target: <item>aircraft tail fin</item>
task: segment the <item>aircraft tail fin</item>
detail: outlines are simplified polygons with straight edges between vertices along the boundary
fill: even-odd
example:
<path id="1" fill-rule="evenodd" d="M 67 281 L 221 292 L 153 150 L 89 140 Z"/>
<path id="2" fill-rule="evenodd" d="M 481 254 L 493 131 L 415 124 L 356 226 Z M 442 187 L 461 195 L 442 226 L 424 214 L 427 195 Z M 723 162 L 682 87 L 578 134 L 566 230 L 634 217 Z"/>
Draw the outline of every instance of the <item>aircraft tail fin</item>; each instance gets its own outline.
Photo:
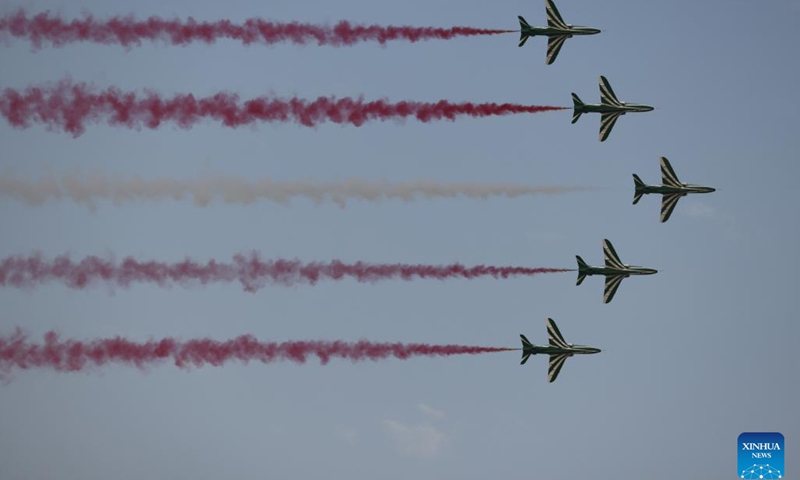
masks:
<path id="1" fill-rule="evenodd" d="M 522 47 L 530 36 L 531 34 L 527 31 L 531 28 L 527 21 L 521 16 L 517 16 L 520 24 L 520 34 L 519 47 Z"/>
<path id="2" fill-rule="evenodd" d="M 584 106 L 584 102 L 574 93 L 571 93 L 572 98 L 574 107 L 574 111 L 573 115 L 572 124 L 576 123 L 582 114 L 583 113 L 582 108 Z"/>
<path id="3" fill-rule="evenodd" d="M 520 334 L 522 345 L 522 356 L 520 364 L 522 365 L 526 363 L 532 353 L 531 350 L 533 345 L 524 335 Z"/>
<path id="4" fill-rule="evenodd" d="M 633 178 L 635 186 L 635 193 L 633 201 L 634 206 L 641 198 L 643 194 L 642 190 L 645 186 L 644 182 L 635 174 L 633 174 Z"/>
<path id="5" fill-rule="evenodd" d="M 576 258 L 578 266 L 578 274 L 576 286 L 581 284 L 584 280 L 586 276 L 586 269 L 588 269 L 588 265 L 580 256 L 576 255 Z"/>

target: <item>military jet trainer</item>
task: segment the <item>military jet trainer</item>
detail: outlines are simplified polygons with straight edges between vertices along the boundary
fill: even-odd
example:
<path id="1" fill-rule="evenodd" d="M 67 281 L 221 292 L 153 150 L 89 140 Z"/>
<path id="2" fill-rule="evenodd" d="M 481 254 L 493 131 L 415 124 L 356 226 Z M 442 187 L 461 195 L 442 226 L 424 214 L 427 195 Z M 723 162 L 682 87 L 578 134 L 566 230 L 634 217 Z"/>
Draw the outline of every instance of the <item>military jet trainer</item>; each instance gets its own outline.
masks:
<path id="1" fill-rule="evenodd" d="M 552 64 L 555 60 L 566 39 L 570 38 L 574 35 L 591 35 L 600 33 L 600 29 L 571 25 L 564 22 L 555 5 L 552 0 L 545 0 L 548 27 L 531 27 L 522 16 L 517 16 L 521 27 L 520 36 L 519 47 L 522 47 L 526 42 L 528 38 L 536 35 L 549 37 L 547 50 L 546 63 L 548 65 Z"/>
<path id="2" fill-rule="evenodd" d="M 522 343 L 522 354 L 521 365 L 526 363 L 531 355 L 542 354 L 549 354 L 548 382 L 552 383 L 555 381 L 563 366 L 567 358 L 577 354 L 592 354 L 600 352 L 600 349 L 588 346 L 568 344 L 564 339 L 556 324 L 553 319 L 547 318 L 547 328 L 549 339 L 549 345 L 545 346 L 540 346 L 532 344 L 524 335 L 520 335 Z"/>
<path id="3" fill-rule="evenodd" d="M 623 279 L 633 275 L 649 275 L 657 273 L 655 269 L 625 264 L 622 263 L 619 257 L 608 239 L 603 239 L 603 246 L 605 261 L 605 266 L 590 266 L 584 262 L 582 258 L 576 255 L 578 266 L 578 276 L 576 285 L 580 285 L 587 275 L 602 275 L 606 276 L 603 303 L 609 303 L 613 298 Z"/>
<path id="4" fill-rule="evenodd" d="M 586 104 L 574 93 L 571 94 L 573 100 L 574 108 L 573 118 L 571 123 L 575 124 L 583 113 L 601 113 L 601 121 L 599 133 L 599 138 L 602 143 L 607 139 L 619 117 L 629 112 L 645 112 L 652 111 L 654 107 L 647 105 L 622 102 L 618 100 L 608 81 L 604 76 L 600 76 L 599 82 L 601 102 L 600 104 Z"/>
<path id="5" fill-rule="evenodd" d="M 667 221 L 671 215 L 681 197 L 691 193 L 707 193 L 716 192 L 715 188 L 711 187 L 691 184 L 681 183 L 674 171 L 669 162 L 665 157 L 661 157 L 660 162 L 663 185 L 646 185 L 635 173 L 633 176 L 635 187 L 635 193 L 633 201 L 634 206 L 641 199 L 642 195 L 651 193 L 662 194 L 662 203 L 660 220 L 663 223 Z"/>

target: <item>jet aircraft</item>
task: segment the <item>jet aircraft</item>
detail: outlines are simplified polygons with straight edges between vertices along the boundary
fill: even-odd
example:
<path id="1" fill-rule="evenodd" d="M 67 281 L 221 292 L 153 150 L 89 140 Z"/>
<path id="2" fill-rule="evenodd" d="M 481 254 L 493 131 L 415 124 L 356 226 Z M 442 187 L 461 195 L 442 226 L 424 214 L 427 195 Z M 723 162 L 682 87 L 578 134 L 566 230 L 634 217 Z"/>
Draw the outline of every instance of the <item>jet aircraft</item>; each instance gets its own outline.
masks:
<path id="1" fill-rule="evenodd" d="M 674 171 L 669 162 L 665 157 L 660 157 L 660 163 L 663 185 L 647 185 L 634 173 L 635 193 L 633 201 L 634 206 L 641 199 L 642 195 L 651 193 L 662 194 L 661 221 L 663 223 L 669 219 L 680 198 L 691 193 L 709 193 L 717 191 L 711 187 L 691 184 L 681 183 Z"/>
<path id="2" fill-rule="evenodd" d="M 571 94 L 573 99 L 574 109 L 572 124 L 576 123 L 583 113 L 601 113 L 601 121 L 599 133 L 601 143 L 607 139 L 619 117 L 629 112 L 645 112 L 652 111 L 654 107 L 647 105 L 622 102 L 618 100 L 608 81 L 604 76 L 600 76 L 599 81 L 601 104 L 586 104 L 574 93 Z"/>
<path id="3" fill-rule="evenodd" d="M 547 27 L 532 27 L 522 16 L 518 16 L 521 30 L 520 31 L 519 47 L 523 46 L 529 37 L 538 35 L 543 36 L 549 36 L 547 49 L 546 64 L 549 65 L 554 62 L 562 47 L 566 39 L 570 38 L 574 35 L 591 35 L 600 33 L 600 29 L 579 26 L 575 26 L 565 23 L 552 0 L 545 0 L 545 4 L 548 24 Z"/>
<path id="4" fill-rule="evenodd" d="M 577 354 L 592 354 L 600 352 L 600 349 L 588 346 L 568 344 L 564 339 L 556 324 L 553 319 L 547 318 L 547 328 L 549 339 L 549 345 L 543 346 L 533 345 L 524 335 L 520 334 L 522 345 L 522 354 L 521 365 L 526 363 L 531 355 L 542 354 L 549 354 L 548 382 L 552 383 L 555 381 L 563 366 L 567 358 Z"/>
<path id="5" fill-rule="evenodd" d="M 611 243 L 608 239 L 603 239 L 603 246 L 605 261 L 605 266 L 590 266 L 584 262 L 582 258 L 576 255 L 578 266 L 578 276 L 576 285 L 580 285 L 587 275 L 602 275 L 606 276 L 603 303 L 609 303 L 613 298 L 623 279 L 633 275 L 649 275 L 657 273 L 655 269 L 625 264 L 623 264 Z"/>

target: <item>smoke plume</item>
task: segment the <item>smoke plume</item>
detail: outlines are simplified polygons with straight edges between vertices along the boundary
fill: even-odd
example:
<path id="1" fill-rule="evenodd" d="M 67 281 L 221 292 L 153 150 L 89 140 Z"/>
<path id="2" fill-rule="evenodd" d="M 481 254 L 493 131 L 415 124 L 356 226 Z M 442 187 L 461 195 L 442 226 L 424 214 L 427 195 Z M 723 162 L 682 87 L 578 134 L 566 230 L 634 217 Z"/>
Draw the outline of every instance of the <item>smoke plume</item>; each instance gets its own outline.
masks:
<path id="1" fill-rule="evenodd" d="M 224 20 L 208 22 L 198 22 L 190 17 L 185 20 L 169 20 L 153 16 L 145 20 L 137 20 L 132 16 L 116 16 L 101 21 L 88 14 L 82 19 L 66 20 L 47 11 L 30 16 L 23 8 L 14 13 L 0 16 L 0 33 L 14 37 L 28 39 L 37 50 L 46 42 L 58 48 L 70 43 L 89 42 L 107 45 L 138 46 L 144 41 L 162 41 L 174 45 L 185 45 L 195 42 L 210 44 L 222 39 L 234 40 L 248 46 L 255 43 L 266 44 L 289 43 L 301 45 L 312 44 L 334 46 L 349 46 L 363 42 L 377 42 L 384 45 L 391 41 L 403 41 L 446 40 L 460 37 L 496 35 L 515 31 L 513 30 L 485 29 L 459 26 L 447 28 L 400 26 L 352 25 L 346 21 L 341 21 L 332 26 L 293 22 L 276 22 L 258 18 L 251 18 L 241 23 Z"/>
<path id="2" fill-rule="evenodd" d="M 440 265 L 354 263 L 350 264 L 335 260 L 327 263 L 280 259 L 263 261 L 256 251 L 248 255 L 238 253 L 229 264 L 212 260 L 204 264 L 190 259 L 174 263 L 151 261 L 140 261 L 128 256 L 120 263 L 94 256 L 88 256 L 77 262 L 72 261 L 68 255 L 61 255 L 52 260 L 47 260 L 37 253 L 27 256 L 11 256 L 0 259 L 0 287 L 30 288 L 49 282 L 59 282 L 71 288 L 80 290 L 102 281 L 111 286 L 129 287 L 132 283 L 154 283 L 164 287 L 176 284 L 187 286 L 194 282 L 199 284 L 241 282 L 245 291 L 254 292 L 269 284 L 287 286 L 303 283 L 314 285 L 322 279 L 341 280 L 348 278 L 367 283 L 392 279 L 410 280 L 427 278 L 441 280 L 457 278 L 470 279 L 486 277 L 501 278 L 573 271 L 569 269 L 486 266 L 482 265 L 467 267 L 460 264 Z"/>
<path id="3" fill-rule="evenodd" d="M 85 83 L 75 83 L 64 79 L 54 86 L 29 86 L 24 91 L 6 88 L 0 96 L 0 112 L 13 127 L 27 128 L 34 122 L 46 125 L 49 130 L 62 130 L 77 137 L 83 134 L 87 124 L 105 121 L 112 126 L 121 126 L 138 130 L 142 128 L 156 129 L 166 122 L 171 122 L 186 130 L 203 119 L 212 119 L 227 127 L 234 128 L 259 122 L 295 122 L 310 128 L 327 121 L 360 126 L 369 121 L 401 120 L 411 116 L 424 123 L 434 120 L 448 119 L 452 121 L 461 116 L 480 117 L 541 112 L 566 109 L 566 107 L 466 102 L 456 103 L 445 100 L 434 102 L 401 101 L 394 103 L 384 100 L 366 101 L 362 98 L 350 98 L 320 97 L 313 101 L 297 98 L 259 97 L 242 102 L 236 94 L 225 92 L 198 99 L 191 94 L 176 94 L 168 99 L 150 90 L 142 95 L 112 87 L 99 90 Z"/>
<path id="4" fill-rule="evenodd" d="M 171 359 L 178 368 L 202 367 L 207 364 L 218 367 L 235 360 L 245 363 L 256 361 L 267 364 L 279 361 L 289 361 L 303 364 L 311 357 L 317 357 L 323 366 L 333 359 L 347 359 L 353 362 L 382 360 L 391 357 L 403 360 L 421 356 L 432 357 L 459 355 L 472 355 L 517 350 L 512 348 L 483 347 L 479 346 L 382 343 L 361 340 L 356 342 L 336 341 L 306 341 L 262 342 L 250 335 L 243 335 L 231 340 L 217 341 L 205 338 L 182 341 L 171 338 L 138 342 L 119 337 L 100 339 L 87 342 L 75 340 L 61 340 L 56 332 L 50 331 L 44 335 L 44 342 L 39 344 L 29 342 L 26 335 L 18 327 L 14 334 L 0 337 L 0 378 L 14 369 L 48 368 L 61 372 L 76 372 L 108 364 L 121 364 L 135 366 L 141 369 Z"/>
<path id="5" fill-rule="evenodd" d="M 43 204 L 49 199 L 67 199 L 94 210 L 96 201 L 109 200 L 117 204 L 139 200 L 154 201 L 192 199 L 197 207 L 206 207 L 216 198 L 225 203 L 247 205 L 263 200 L 285 205 L 294 197 L 304 197 L 318 204 L 328 201 L 345 208 L 348 200 L 362 200 L 373 202 L 388 200 L 411 201 L 418 198 L 444 198 L 465 197 L 475 199 L 486 199 L 492 196 L 514 198 L 522 196 L 564 194 L 571 192 L 589 190 L 589 187 L 547 186 L 531 186 L 503 183 L 443 183 L 432 181 L 415 181 L 391 183 L 384 181 L 372 182 L 357 178 L 334 182 L 286 181 L 274 181 L 269 178 L 251 180 L 223 175 L 210 175 L 190 180 L 179 180 L 166 178 L 149 180 L 136 177 L 110 177 L 101 172 L 86 173 L 76 171 L 62 174 L 59 178 L 52 174 L 44 175 L 34 182 L 8 174 L 0 175 L 0 196 L 37 206 Z"/>

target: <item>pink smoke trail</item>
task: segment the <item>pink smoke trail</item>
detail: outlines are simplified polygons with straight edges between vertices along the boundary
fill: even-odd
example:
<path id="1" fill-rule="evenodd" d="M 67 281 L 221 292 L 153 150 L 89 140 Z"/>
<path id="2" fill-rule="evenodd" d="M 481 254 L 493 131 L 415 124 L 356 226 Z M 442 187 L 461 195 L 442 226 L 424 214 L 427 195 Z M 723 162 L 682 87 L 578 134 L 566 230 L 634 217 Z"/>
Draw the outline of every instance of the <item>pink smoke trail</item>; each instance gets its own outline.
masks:
<path id="1" fill-rule="evenodd" d="M 399 278 L 407 281 L 416 278 L 428 278 L 442 280 L 454 278 L 472 279 L 484 277 L 503 278 L 572 271 L 573 269 L 486 266 L 482 265 L 467 267 L 460 264 L 438 265 L 403 264 L 381 264 L 358 262 L 349 264 L 336 260 L 327 263 L 280 259 L 263 261 L 256 251 L 248 255 L 238 254 L 233 257 L 233 262 L 227 263 L 211 260 L 204 264 L 190 259 L 174 263 L 151 261 L 141 261 L 128 256 L 120 263 L 90 255 L 76 263 L 66 255 L 59 256 L 52 260 L 45 260 L 39 252 L 28 256 L 11 256 L 0 259 L 0 287 L 30 288 L 47 282 L 58 281 L 71 288 L 81 290 L 99 281 L 112 285 L 127 287 L 134 283 L 155 283 L 163 287 L 173 283 L 188 285 L 191 281 L 203 284 L 240 281 L 246 291 L 252 293 L 264 287 L 267 283 L 288 286 L 300 283 L 316 284 L 321 279 L 340 280 L 351 277 L 359 282 L 372 282 Z"/>
<path id="2" fill-rule="evenodd" d="M 241 102 L 236 94 L 225 92 L 199 99 L 190 94 L 177 94 L 167 99 L 152 91 L 140 96 L 133 92 L 125 92 L 113 87 L 100 91 L 90 85 L 63 80 L 55 86 L 30 86 L 23 91 L 7 88 L 0 94 L 0 112 L 11 125 L 18 128 L 28 128 L 32 122 L 44 124 L 51 130 L 62 130 L 77 137 L 83 134 L 87 123 L 98 123 L 104 120 L 110 125 L 139 129 L 143 126 L 154 130 L 165 122 L 173 122 L 185 130 L 204 119 L 214 119 L 227 127 L 234 128 L 259 122 L 296 122 L 310 128 L 327 121 L 339 124 L 350 124 L 358 127 L 371 120 L 403 119 L 413 117 L 424 123 L 434 120 L 448 119 L 452 121 L 461 116 L 478 117 L 527 114 L 566 109 L 566 107 L 466 102 L 456 103 L 445 100 L 434 102 L 401 101 L 394 103 L 384 100 L 366 101 L 361 98 L 320 97 L 312 101 L 296 98 L 259 97 Z"/>
<path id="3" fill-rule="evenodd" d="M 101 21 L 88 14 L 82 19 L 66 20 L 47 11 L 30 16 L 23 8 L 14 13 L 0 16 L 0 34 L 4 33 L 16 38 L 27 38 L 38 50 L 45 41 L 59 48 L 69 43 L 90 42 L 107 45 L 117 44 L 128 47 L 141 45 L 142 41 L 162 40 L 173 45 L 186 45 L 193 42 L 213 43 L 220 39 L 228 39 L 238 41 L 245 45 L 257 43 L 272 44 L 289 42 L 300 45 L 313 44 L 335 46 L 349 46 L 363 42 L 377 42 L 384 45 L 391 41 L 402 41 L 447 40 L 459 37 L 486 36 L 515 32 L 511 30 L 487 29 L 467 27 L 452 27 L 448 28 L 403 26 L 353 25 L 346 21 L 341 21 L 332 26 L 293 22 L 275 22 L 259 18 L 251 18 L 242 23 L 236 23 L 229 20 L 221 20 L 210 22 L 198 22 L 190 17 L 185 20 L 169 20 L 153 16 L 145 20 L 137 20 L 132 16 L 116 16 Z"/>
<path id="4" fill-rule="evenodd" d="M 432 357 L 436 356 L 471 355 L 518 350 L 511 348 L 453 345 L 435 345 L 416 343 L 383 343 L 360 340 L 356 342 L 336 341 L 304 341 L 262 342 L 250 335 L 243 335 L 231 340 L 219 341 L 208 339 L 195 339 L 182 342 L 173 338 L 137 342 L 118 337 L 94 340 L 87 342 L 76 340 L 61 340 L 56 332 L 50 331 L 44 335 L 44 344 L 29 343 L 26 336 L 18 327 L 14 334 L 0 337 L 0 377 L 16 368 L 24 370 L 35 368 L 49 368 L 59 372 L 78 372 L 94 366 L 101 366 L 111 363 L 130 365 L 143 369 L 149 365 L 171 359 L 178 368 L 201 367 L 205 365 L 220 366 L 235 360 L 243 362 L 258 361 L 266 364 L 281 361 L 289 361 L 304 364 L 310 356 L 316 356 L 323 366 L 333 358 L 348 359 L 354 362 L 382 360 L 391 357 L 404 360 L 420 356 Z"/>

